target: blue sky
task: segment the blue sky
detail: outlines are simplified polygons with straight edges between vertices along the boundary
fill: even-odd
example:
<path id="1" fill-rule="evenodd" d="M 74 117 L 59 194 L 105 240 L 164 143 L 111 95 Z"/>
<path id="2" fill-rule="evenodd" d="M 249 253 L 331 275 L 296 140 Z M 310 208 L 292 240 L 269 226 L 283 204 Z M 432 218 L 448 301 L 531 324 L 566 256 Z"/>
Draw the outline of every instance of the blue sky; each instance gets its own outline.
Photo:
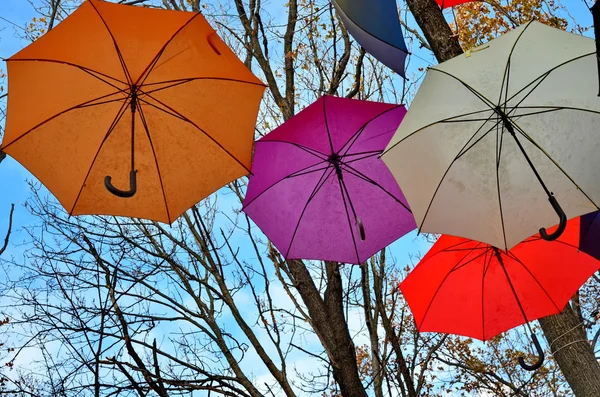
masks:
<path id="1" fill-rule="evenodd" d="M 22 205 L 29 196 L 29 188 L 26 182 L 28 180 L 35 181 L 35 178 L 13 159 L 9 157 L 0 164 L 0 238 L 4 236 L 4 232 L 7 227 L 7 216 L 11 203 L 15 203 L 14 232 L 9 253 L 17 255 L 21 249 L 18 245 L 25 239 L 24 235 L 19 231 L 22 226 L 29 225 L 37 220 L 30 215 Z M 0 30 L 0 57 L 7 58 L 25 46 L 28 42 L 18 37 L 19 30 L 7 20 L 19 26 L 23 26 L 31 20 L 37 14 L 28 1 L 22 0 L 0 0 Z M 399 265 L 416 262 L 415 257 L 424 254 L 428 246 L 422 239 L 418 239 L 415 233 L 411 233 L 391 246 L 390 251 Z M 569 6 L 569 12 L 581 25 L 590 26 L 593 21 L 585 5 L 584 0 L 563 0 L 563 4 Z M 427 60 L 432 60 L 432 55 L 425 51 L 412 48 L 418 57 Z M 428 66 L 425 61 L 415 58 L 411 64 L 412 70 L 420 66 Z M 5 64 L 0 61 L 0 69 L 6 70 Z M 232 205 L 234 209 L 240 209 L 238 203 Z M 252 256 L 248 249 L 248 256 Z M 239 247 L 243 249 L 249 247 Z"/>

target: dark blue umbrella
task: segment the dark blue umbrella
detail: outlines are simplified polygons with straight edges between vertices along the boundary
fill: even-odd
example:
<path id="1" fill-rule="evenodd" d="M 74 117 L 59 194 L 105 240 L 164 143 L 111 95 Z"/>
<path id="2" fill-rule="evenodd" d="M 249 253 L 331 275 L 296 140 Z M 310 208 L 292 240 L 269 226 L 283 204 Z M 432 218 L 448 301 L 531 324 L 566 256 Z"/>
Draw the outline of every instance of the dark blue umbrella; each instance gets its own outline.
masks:
<path id="1" fill-rule="evenodd" d="M 369 53 L 381 62 L 405 78 L 405 60 L 408 52 L 402 32 L 395 0 L 331 0 L 338 12 L 348 31 L 357 42 Z"/>
<path id="2" fill-rule="evenodd" d="M 600 212 L 598 211 L 581 216 L 580 227 L 580 250 L 590 255 L 599 260 L 600 260 Z"/>

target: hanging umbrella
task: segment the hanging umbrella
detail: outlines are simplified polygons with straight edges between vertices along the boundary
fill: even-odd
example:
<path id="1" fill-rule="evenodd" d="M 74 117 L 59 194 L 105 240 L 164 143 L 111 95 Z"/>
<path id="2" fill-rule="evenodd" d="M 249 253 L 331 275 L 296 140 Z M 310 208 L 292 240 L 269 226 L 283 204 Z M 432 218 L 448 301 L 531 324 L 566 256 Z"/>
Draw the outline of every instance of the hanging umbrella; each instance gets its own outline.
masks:
<path id="1" fill-rule="evenodd" d="M 600 123 L 600 102 L 595 91 L 596 59 L 593 40 L 546 26 L 537 22 L 530 22 L 472 51 L 430 68 L 405 118 L 383 155 L 383 159 L 390 168 L 407 198 L 421 231 L 449 234 L 482 241 L 508 250 L 538 230 L 545 239 L 557 238 L 563 230 L 567 219 L 597 210 L 600 202 L 600 183 L 597 176 L 600 165 L 598 130 Z M 560 227 L 550 236 L 543 227 L 555 226 L 560 220 Z"/>
<path id="2" fill-rule="evenodd" d="M 599 260 L 600 260 L 600 212 L 597 211 L 592 213 L 581 216 L 580 221 L 580 239 L 579 246 L 580 250 L 590 255 Z"/>
<path id="3" fill-rule="evenodd" d="M 360 264 L 380 250 L 416 227 L 401 191 L 383 162 L 378 157 L 407 111 L 403 106 L 324 96 L 279 127 L 256 142 L 252 171 L 244 203 L 244 210 L 287 259 L 315 259 Z"/>
<path id="4" fill-rule="evenodd" d="M 594 3 L 590 9 L 593 19 L 596 54 L 598 75 L 598 83 L 600 86 L 600 56 L 597 54 L 600 54 L 600 6 L 597 0 L 594 0 Z M 598 96 L 600 96 L 600 88 L 599 86 Z"/>
<path id="5" fill-rule="evenodd" d="M 399 19 L 396 0 L 331 0 L 348 31 L 357 42 L 369 53 L 401 76 L 405 78 L 405 62 L 408 52 L 403 36 Z"/>
<path id="6" fill-rule="evenodd" d="M 107 214 L 140 217 L 170 223 L 189 207 L 227 183 L 249 172 L 256 117 L 264 86 L 221 40 L 200 13 L 177 12 L 114 4 L 98 0 L 88 0 L 50 32 L 7 60 L 9 92 L 6 128 L 2 149 L 31 171 L 57 198 L 70 214 Z"/>
<path id="7" fill-rule="evenodd" d="M 471 337 L 484 341 L 512 328 L 524 324 L 528 326 L 540 358 L 534 365 L 528 365 L 520 357 L 519 362 L 524 368 L 532 370 L 542 365 L 543 352 L 536 337 L 528 323 L 541 317 L 560 313 L 570 299 L 584 282 L 595 272 L 600 269 L 600 261 L 578 250 L 579 240 L 579 217 L 569 221 L 565 232 L 557 241 L 549 242 L 537 235 L 526 240 L 507 252 L 484 243 L 446 235 L 442 236 L 401 284 L 400 288 L 413 314 L 419 332 L 443 332 Z"/>

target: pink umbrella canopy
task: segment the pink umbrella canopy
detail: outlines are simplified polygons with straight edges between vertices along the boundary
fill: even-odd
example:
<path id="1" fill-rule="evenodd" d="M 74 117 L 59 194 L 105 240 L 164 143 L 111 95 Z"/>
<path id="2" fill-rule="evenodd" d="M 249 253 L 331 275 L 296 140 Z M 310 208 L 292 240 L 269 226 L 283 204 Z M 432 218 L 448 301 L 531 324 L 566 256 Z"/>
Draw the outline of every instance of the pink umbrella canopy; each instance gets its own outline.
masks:
<path id="1" fill-rule="evenodd" d="M 417 227 L 405 198 L 389 170 L 379 158 L 406 113 L 405 106 L 324 96 L 279 127 L 256 142 L 252 170 L 243 209 L 273 243 L 286 259 L 301 259 L 324 260 L 355 264 L 359 264 L 407 233 Z"/>

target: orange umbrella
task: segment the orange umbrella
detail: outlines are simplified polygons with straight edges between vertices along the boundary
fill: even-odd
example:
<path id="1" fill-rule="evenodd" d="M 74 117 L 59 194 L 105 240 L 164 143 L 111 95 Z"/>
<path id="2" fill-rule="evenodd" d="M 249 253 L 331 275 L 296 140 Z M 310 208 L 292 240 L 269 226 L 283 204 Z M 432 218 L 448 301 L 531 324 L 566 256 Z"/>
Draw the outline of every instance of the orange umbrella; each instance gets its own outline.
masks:
<path id="1" fill-rule="evenodd" d="M 7 120 L 2 149 L 26 167 L 53 193 L 70 214 L 104 214 L 139 217 L 171 223 L 189 207 L 229 182 L 250 172 L 253 138 L 258 109 L 265 87 L 222 41 L 200 13 L 179 12 L 113 4 L 99 0 L 88 0 L 54 29 L 8 60 L 9 91 Z"/>

